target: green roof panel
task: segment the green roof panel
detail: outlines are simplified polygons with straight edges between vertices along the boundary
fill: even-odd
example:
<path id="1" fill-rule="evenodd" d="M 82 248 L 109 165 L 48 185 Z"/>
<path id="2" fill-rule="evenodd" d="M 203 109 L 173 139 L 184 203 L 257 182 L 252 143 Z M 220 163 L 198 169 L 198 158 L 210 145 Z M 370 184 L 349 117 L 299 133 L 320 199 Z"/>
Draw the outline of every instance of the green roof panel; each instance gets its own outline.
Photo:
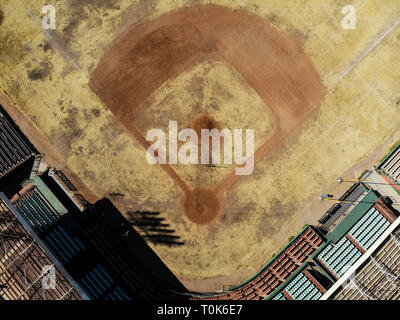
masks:
<path id="1" fill-rule="evenodd" d="M 39 176 L 35 176 L 33 180 L 35 186 L 36 186 L 39 191 L 53 208 L 58 214 L 63 215 L 69 212 L 67 210 L 57 198 L 51 190 L 50 190 Z"/>
<path id="2" fill-rule="evenodd" d="M 336 228 L 329 233 L 326 237 L 334 243 L 337 243 L 364 215 L 376 202 L 378 200 L 378 196 L 372 191 L 369 191 L 365 197 L 359 202 L 336 227 Z"/>

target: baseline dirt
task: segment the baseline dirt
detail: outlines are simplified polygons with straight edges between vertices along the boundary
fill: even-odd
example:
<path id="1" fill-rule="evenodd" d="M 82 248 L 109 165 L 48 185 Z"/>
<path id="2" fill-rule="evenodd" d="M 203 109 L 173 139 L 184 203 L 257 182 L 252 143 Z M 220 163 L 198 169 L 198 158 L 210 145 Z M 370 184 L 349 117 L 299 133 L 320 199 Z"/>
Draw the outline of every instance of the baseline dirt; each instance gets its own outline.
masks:
<path id="1" fill-rule="evenodd" d="M 60 170 L 62 170 L 88 202 L 94 203 L 99 200 L 86 186 L 76 174 L 68 168 L 62 155 L 39 133 L 31 119 L 24 114 L 10 102 L 8 98 L 5 94 L 0 92 L 0 103 L 13 120 L 32 144 L 36 147 L 38 151 L 45 154 L 44 158 L 43 160 L 50 165 Z"/>
<path id="2" fill-rule="evenodd" d="M 256 151 L 255 161 L 259 160 L 295 128 L 306 119 L 307 115 L 314 109 L 325 94 L 325 89 L 317 72 L 309 59 L 298 44 L 286 35 L 275 30 L 269 26 L 268 22 L 243 10 L 235 10 L 215 5 L 198 5 L 169 13 L 153 21 L 147 21 L 135 26 L 116 39 L 93 72 L 90 84 L 93 90 L 108 106 L 115 115 L 131 132 L 145 148 L 149 145 L 134 123 L 136 114 L 147 98 L 166 81 L 198 63 L 207 59 L 222 59 L 237 69 L 278 117 L 278 131 Z M 163 165 L 164 169 L 185 192 L 185 198 L 190 199 L 190 189 L 169 165 Z M 215 192 L 222 193 L 241 177 L 233 174 L 214 188 Z M 195 206 L 189 210 L 186 201 L 184 207 L 186 212 L 196 212 Z"/>

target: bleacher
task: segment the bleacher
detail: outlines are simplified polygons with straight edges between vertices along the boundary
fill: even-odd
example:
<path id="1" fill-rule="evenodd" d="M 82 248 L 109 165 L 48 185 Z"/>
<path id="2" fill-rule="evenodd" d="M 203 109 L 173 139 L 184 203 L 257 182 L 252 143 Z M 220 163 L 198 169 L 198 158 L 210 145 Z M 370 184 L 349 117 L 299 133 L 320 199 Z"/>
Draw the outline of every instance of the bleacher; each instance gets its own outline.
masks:
<path id="1" fill-rule="evenodd" d="M 272 300 L 289 300 L 282 294 L 284 293 L 280 293 L 276 295 Z"/>
<path id="2" fill-rule="evenodd" d="M 377 167 L 382 173 L 388 177 L 393 181 L 397 183 L 400 183 L 400 144 L 398 144 L 393 150 Z"/>
<path id="3" fill-rule="evenodd" d="M 390 225 L 390 221 L 377 210 L 373 206 L 367 213 L 354 227 L 350 230 L 349 235 L 366 251 L 376 240 Z"/>
<path id="4" fill-rule="evenodd" d="M 43 233 L 45 231 L 55 224 L 59 218 L 57 214 L 52 208 L 45 204 L 44 199 L 41 198 L 40 194 L 36 188 L 33 185 L 32 188 L 21 196 L 14 204 L 20 213 L 35 231 L 39 234 Z"/>
<path id="5" fill-rule="evenodd" d="M 338 278 L 352 265 L 362 256 L 362 252 L 356 247 L 345 237 L 336 244 L 329 244 L 317 257 L 328 270 L 337 278 Z"/>
<path id="6" fill-rule="evenodd" d="M 24 219 L 41 239 L 63 265 L 71 260 L 87 248 L 77 236 L 72 236 L 60 223 L 61 216 L 56 207 L 62 207 L 61 203 L 56 203 L 54 199 L 47 199 L 55 196 L 48 190 L 44 190 L 42 185 L 39 190 L 39 187 L 31 182 L 24 188 L 13 199 L 13 204 Z M 65 208 L 61 208 L 60 212 L 65 212 Z M 35 180 L 39 182 L 40 177 Z"/>
<path id="7" fill-rule="evenodd" d="M 199 297 L 200 299 L 241 300 L 260 300 L 264 299 L 275 291 L 301 267 L 323 244 L 325 240 L 312 226 L 306 226 L 298 235 L 291 240 L 287 246 L 283 249 L 271 260 L 251 279 L 237 286 L 230 288 L 227 292 L 206 297 Z"/>
<path id="8" fill-rule="evenodd" d="M 326 236 L 330 240 L 316 255 L 316 260 L 320 262 L 336 279 L 340 278 L 373 244 L 393 222 L 395 216 L 383 202 L 371 191 L 349 214 L 336 229 Z"/>
<path id="9" fill-rule="evenodd" d="M 106 296 L 105 300 L 131 300 L 131 297 L 124 292 L 121 288 L 120 286 L 116 286 L 118 287 L 110 293 L 110 294 Z"/>
<path id="10" fill-rule="evenodd" d="M 57 259 L 59 263 L 67 269 L 75 264 L 80 264 L 81 259 L 89 254 L 87 246 L 81 237 L 70 233 L 63 224 L 61 220 L 64 214 L 68 214 L 65 208 L 48 188 L 43 183 L 40 177 L 36 177 L 34 181 L 25 186 L 18 194 L 13 197 L 13 203 L 19 213 L 41 240 Z M 93 300 L 100 299 L 124 300 L 131 298 L 116 282 L 102 264 L 98 263 L 95 266 L 91 267 L 83 274 L 77 276 L 76 281 L 80 289 L 84 291 L 88 298 Z"/>
<path id="11" fill-rule="evenodd" d="M 0 199 L 0 253 L 1 257 L 0 262 L 0 283 L 3 287 L 0 291 L 0 298 L 8 300 L 77 300 L 81 299 L 79 295 L 59 270 L 55 267 L 56 275 L 56 284 L 54 289 L 47 290 L 42 287 L 42 280 L 43 276 L 42 269 L 45 265 L 53 265 L 53 263 L 36 241 L 30 235 L 12 212 L 7 203 Z"/>
<path id="12" fill-rule="evenodd" d="M 337 291 L 333 293 L 331 298 L 338 300 L 364 300 L 368 299 L 377 300 L 396 300 L 400 299 L 400 293 L 398 289 L 398 279 L 400 276 L 399 260 L 400 262 L 400 244 L 399 231 L 398 229 L 385 239 L 383 243 L 371 256 L 366 263 L 356 270 L 355 275 L 352 279 L 352 281 L 348 281 L 346 285 L 341 286 Z"/>
<path id="13" fill-rule="evenodd" d="M 107 291 L 115 282 L 113 279 L 101 264 L 97 264 L 94 268 L 83 277 L 79 281 L 83 290 L 86 292 L 91 299 L 97 299 Z M 130 298 L 119 286 L 107 295 L 105 299 L 118 300 L 129 300 Z"/>
<path id="14" fill-rule="evenodd" d="M 307 269 L 309 269 L 312 267 L 307 263 L 302 266 L 303 267 L 296 272 L 284 285 L 280 287 L 278 291 L 268 298 L 271 300 L 317 300 L 324 294 L 325 290 L 319 283 L 311 274 Z"/>
<path id="15" fill-rule="evenodd" d="M 86 225 L 83 231 L 84 240 L 88 242 L 98 250 L 107 263 L 113 266 L 114 275 L 132 291 L 136 297 L 148 300 L 173 299 L 181 299 L 185 296 L 160 286 L 141 271 L 129 258 L 124 252 L 124 250 L 121 246 L 117 246 L 112 238 L 112 235 L 107 233 L 104 229 L 99 227 L 96 223 Z M 105 296 L 105 300 L 114 300 L 119 299 L 128 300 L 132 299 L 130 294 L 128 293 L 119 286 L 113 286 L 113 290 Z M 114 282 L 112 275 L 103 271 L 100 265 L 97 267 L 102 270 L 104 276 L 112 283 Z M 88 292 L 91 297 L 101 294 L 100 292 L 95 292 L 92 287 L 92 292 Z M 90 288 L 90 281 L 86 281 L 85 286 Z M 99 287 L 103 290 L 106 288 Z M 105 285 L 104 280 L 102 285 Z"/>
<path id="16" fill-rule="evenodd" d="M 301 272 L 293 281 L 291 281 L 285 289 L 288 294 L 295 300 L 317 300 L 322 294 L 312 282 Z"/>
<path id="17" fill-rule="evenodd" d="M 44 237 L 43 241 L 57 257 L 62 264 L 65 264 L 78 255 L 78 254 L 86 249 L 86 247 L 79 238 L 75 236 L 73 237 L 61 226 L 57 226 L 50 232 Z"/>
<path id="18" fill-rule="evenodd" d="M 28 159 L 34 156 L 38 153 L 14 123 L 9 120 L 8 115 L 7 116 L 0 105 L 0 177 L 4 176 L 12 170 L 17 167 Z"/>

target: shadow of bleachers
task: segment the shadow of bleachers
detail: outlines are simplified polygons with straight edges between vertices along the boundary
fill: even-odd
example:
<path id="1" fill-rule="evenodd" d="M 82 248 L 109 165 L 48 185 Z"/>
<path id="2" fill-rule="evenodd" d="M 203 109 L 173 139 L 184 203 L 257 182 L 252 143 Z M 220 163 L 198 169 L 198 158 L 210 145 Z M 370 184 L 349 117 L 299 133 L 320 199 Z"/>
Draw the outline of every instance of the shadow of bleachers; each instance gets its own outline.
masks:
<path id="1" fill-rule="evenodd" d="M 34 156 L 20 165 L 4 176 L 0 178 L 0 191 L 4 192 L 7 197 L 10 198 L 15 194 L 21 189 L 21 184 L 25 181 L 29 179 L 32 169 L 34 162 Z"/>
<path id="2" fill-rule="evenodd" d="M 86 210 L 83 215 L 88 224 L 96 224 L 102 229 L 107 230 L 107 234 L 123 253 L 125 257 L 135 269 L 140 271 L 141 275 L 148 279 L 149 283 L 157 283 L 157 287 L 161 287 L 165 289 L 183 293 L 188 291 L 151 248 L 147 244 L 141 235 L 132 227 L 131 222 L 124 218 L 117 208 L 113 205 L 109 199 L 103 198 Z M 161 225 L 161 218 L 152 217 L 156 219 L 150 219 L 154 224 L 155 227 Z M 150 213 L 147 215 L 152 216 L 157 214 Z"/>
<path id="3" fill-rule="evenodd" d="M 154 244 L 165 245 L 170 247 L 175 246 L 180 246 L 184 245 L 184 241 L 179 241 L 180 237 L 176 235 L 174 235 L 175 231 L 169 228 L 170 224 L 164 223 L 165 219 L 166 218 L 160 217 L 160 212 L 140 211 L 128 211 L 128 218 L 129 223 L 140 230 L 141 235 L 144 239 L 149 241 Z"/>

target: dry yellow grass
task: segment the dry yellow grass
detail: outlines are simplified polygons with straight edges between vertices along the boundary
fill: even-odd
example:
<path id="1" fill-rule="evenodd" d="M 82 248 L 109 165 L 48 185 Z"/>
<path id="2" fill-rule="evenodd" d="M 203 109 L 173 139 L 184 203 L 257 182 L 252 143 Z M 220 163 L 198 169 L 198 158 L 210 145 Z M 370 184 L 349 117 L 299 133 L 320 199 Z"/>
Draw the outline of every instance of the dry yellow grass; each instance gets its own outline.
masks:
<path id="1" fill-rule="evenodd" d="M 221 129 L 226 128 L 232 130 L 236 128 L 253 129 L 255 133 L 255 151 L 275 133 L 276 117 L 255 91 L 247 83 L 235 69 L 223 62 L 211 61 L 205 61 L 196 66 L 191 70 L 182 73 L 178 76 L 165 82 L 146 102 L 136 114 L 135 121 L 138 128 L 144 133 L 153 128 L 159 128 L 168 133 L 169 120 L 175 120 L 178 124 L 178 130 L 189 128 L 192 120 L 200 114 L 207 113 L 220 124 Z M 184 180 L 192 187 L 204 184 L 209 185 L 217 184 L 235 168 L 223 163 L 223 148 L 221 144 L 221 168 L 213 169 L 200 165 L 173 165 L 173 167 Z M 167 145 L 169 140 L 167 135 Z"/>
<path id="2" fill-rule="evenodd" d="M 227 201 L 220 218 L 213 226 L 201 227 L 193 224 L 180 213 L 181 192 L 160 168 L 148 165 L 143 148 L 116 122 L 108 108 L 91 91 L 88 85 L 91 72 L 112 40 L 130 24 L 146 16 L 153 18 L 193 1 L 180 1 L 100 1 L 100 6 L 92 6 L 89 1 L 67 0 L 57 1 L 57 31 L 49 32 L 52 40 L 41 30 L 40 25 L 27 15 L 27 9 L 39 19 L 44 0 L 6 0 L 0 6 L 6 18 L 0 28 L 0 87 L 15 105 L 29 117 L 47 140 L 64 156 L 66 164 L 99 198 L 116 191 L 124 193 L 125 198 L 114 203 L 123 211 L 142 209 L 160 211 L 186 244 L 180 247 L 151 246 L 167 265 L 188 287 L 200 290 L 218 290 L 222 284 L 234 284 L 249 277 L 284 244 L 289 236 L 298 232 L 305 223 L 313 223 L 323 212 L 309 212 L 314 199 L 341 175 L 392 135 L 398 139 L 400 134 L 394 130 L 400 126 L 400 79 L 397 72 L 400 68 L 400 27 L 395 29 L 344 76 L 342 72 L 393 22 L 400 18 L 400 3 L 396 0 L 363 0 L 353 1 L 357 11 L 357 28 L 353 32 L 340 29 L 341 8 L 347 1 L 317 0 L 303 2 L 295 0 L 211 1 L 237 9 L 242 8 L 269 20 L 274 27 L 289 34 L 302 45 L 319 72 L 328 92 L 318 110 L 282 145 L 259 162 L 253 174 L 233 186 L 225 196 Z M 156 92 L 148 102 L 142 117 L 150 117 L 158 109 L 176 108 L 176 121 L 185 126 L 196 113 L 192 108 L 197 101 L 202 111 L 215 98 L 220 109 L 207 109 L 227 127 L 239 125 L 257 128 L 256 137 L 271 134 L 273 115 L 258 113 L 268 109 L 251 89 L 246 86 L 229 66 L 212 62 L 207 62 L 171 80 Z M 176 168 L 189 183 L 197 175 L 206 182 L 218 180 L 224 172 L 208 176 L 194 168 Z M 196 82 L 195 76 L 204 80 L 203 100 L 191 95 L 190 81 Z M 239 117 L 228 116 L 228 109 L 248 110 Z M 227 98 L 214 90 L 218 84 L 232 96 Z M 155 118 L 154 123 L 162 128 L 168 124 L 164 118 Z M 166 96 L 171 97 L 173 103 L 162 102 Z"/>

